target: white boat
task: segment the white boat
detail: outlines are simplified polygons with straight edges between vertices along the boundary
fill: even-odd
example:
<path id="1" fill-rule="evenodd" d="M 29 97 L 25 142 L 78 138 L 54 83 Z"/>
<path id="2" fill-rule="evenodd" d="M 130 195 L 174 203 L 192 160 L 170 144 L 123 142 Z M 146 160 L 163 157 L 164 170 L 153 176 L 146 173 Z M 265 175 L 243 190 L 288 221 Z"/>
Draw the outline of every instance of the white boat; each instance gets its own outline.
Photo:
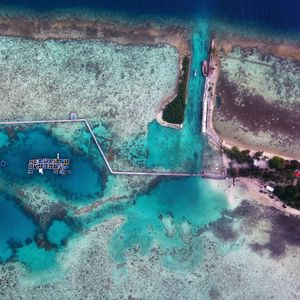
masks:
<path id="1" fill-rule="evenodd" d="M 198 76 L 197 75 L 197 70 L 195 70 L 194 73 L 194 77 Z"/>

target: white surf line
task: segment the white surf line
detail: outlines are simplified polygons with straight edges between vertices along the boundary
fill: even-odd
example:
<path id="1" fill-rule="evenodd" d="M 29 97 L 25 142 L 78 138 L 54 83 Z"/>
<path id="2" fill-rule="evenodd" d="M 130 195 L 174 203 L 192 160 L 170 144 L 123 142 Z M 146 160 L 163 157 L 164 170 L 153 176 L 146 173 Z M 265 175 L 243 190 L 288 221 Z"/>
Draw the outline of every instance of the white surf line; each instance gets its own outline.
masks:
<path id="1" fill-rule="evenodd" d="M 27 121 L 0 121 L 0 125 L 14 125 L 31 124 L 64 123 L 69 123 L 84 122 L 92 136 L 93 139 L 97 147 L 100 152 L 109 171 L 113 175 L 119 175 L 142 176 L 159 176 L 180 177 L 205 177 L 217 179 L 223 179 L 223 175 L 211 173 L 204 172 L 200 173 L 186 173 L 164 172 L 148 172 L 126 171 L 114 171 L 111 167 L 105 155 L 103 150 L 98 141 L 89 123 L 86 119 L 78 119 L 74 120 L 65 119 L 61 120 L 49 120 Z"/>

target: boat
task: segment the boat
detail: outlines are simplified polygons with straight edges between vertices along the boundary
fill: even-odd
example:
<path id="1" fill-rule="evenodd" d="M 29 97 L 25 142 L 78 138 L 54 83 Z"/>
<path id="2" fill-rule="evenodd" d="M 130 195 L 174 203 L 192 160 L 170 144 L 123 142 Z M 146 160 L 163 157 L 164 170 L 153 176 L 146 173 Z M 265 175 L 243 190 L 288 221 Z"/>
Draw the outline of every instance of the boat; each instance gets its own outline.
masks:
<path id="1" fill-rule="evenodd" d="M 194 73 L 194 77 L 198 76 L 197 75 L 197 70 L 195 70 Z"/>
<path id="2" fill-rule="evenodd" d="M 208 64 L 208 63 L 205 59 L 202 63 L 202 73 L 204 77 L 207 77 L 208 75 L 208 69 L 209 71 Z"/>

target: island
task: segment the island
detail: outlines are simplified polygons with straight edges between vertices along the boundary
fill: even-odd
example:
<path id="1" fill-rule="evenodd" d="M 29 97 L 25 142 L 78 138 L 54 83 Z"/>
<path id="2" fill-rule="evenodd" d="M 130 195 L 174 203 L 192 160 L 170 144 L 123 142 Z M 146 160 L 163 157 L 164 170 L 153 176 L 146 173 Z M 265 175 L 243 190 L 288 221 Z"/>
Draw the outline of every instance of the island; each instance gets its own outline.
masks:
<path id="1" fill-rule="evenodd" d="M 300 165 L 299 161 L 300 94 L 298 72 L 300 64 L 300 47 L 296 45 L 281 45 L 274 43 L 270 47 L 270 43 L 247 39 L 220 36 L 212 38 L 209 63 L 209 74 L 206 79 L 203 100 L 202 131 L 208 138 L 211 144 L 223 152 L 223 161 L 227 176 L 233 178 L 233 185 L 239 185 L 239 181 L 247 188 L 255 191 L 255 198 L 261 198 L 259 194 L 264 194 L 266 202 L 288 213 L 300 215 Z"/>

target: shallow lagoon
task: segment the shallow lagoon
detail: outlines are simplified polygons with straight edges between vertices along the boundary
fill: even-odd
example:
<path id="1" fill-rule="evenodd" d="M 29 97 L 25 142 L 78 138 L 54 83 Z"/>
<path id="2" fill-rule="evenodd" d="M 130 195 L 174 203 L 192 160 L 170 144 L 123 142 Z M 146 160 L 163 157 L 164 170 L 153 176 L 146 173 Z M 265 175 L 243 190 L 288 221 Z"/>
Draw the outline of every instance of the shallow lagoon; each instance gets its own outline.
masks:
<path id="1" fill-rule="evenodd" d="M 201 258 L 201 243 L 195 239 L 196 232 L 204 228 L 210 223 L 215 221 L 221 216 L 221 212 L 227 208 L 227 203 L 223 194 L 217 191 L 207 188 L 207 181 L 194 178 L 189 179 L 182 179 L 164 180 L 146 194 L 137 197 L 133 206 L 128 208 L 125 213 L 127 221 L 120 229 L 114 237 L 110 246 L 111 252 L 116 261 L 124 261 L 124 251 L 137 247 L 142 255 L 149 255 L 149 251 L 155 246 L 160 248 L 163 253 L 163 262 L 171 268 L 180 270 L 196 268 L 195 262 Z"/>

